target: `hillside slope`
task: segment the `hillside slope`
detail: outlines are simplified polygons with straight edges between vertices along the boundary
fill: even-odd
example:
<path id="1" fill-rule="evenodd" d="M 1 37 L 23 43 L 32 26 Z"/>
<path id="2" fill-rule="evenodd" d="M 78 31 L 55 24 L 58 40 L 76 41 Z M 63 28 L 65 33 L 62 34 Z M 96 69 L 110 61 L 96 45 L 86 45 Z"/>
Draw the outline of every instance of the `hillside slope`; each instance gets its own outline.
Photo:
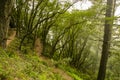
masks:
<path id="1" fill-rule="evenodd" d="M 42 56 L 43 57 L 39 57 L 33 54 L 20 54 L 12 52 L 4 51 L 5 50 L 0 50 L 0 80 L 83 80 L 79 78 L 80 79 L 75 78 L 74 76 L 70 76 L 70 74 L 68 74 L 68 72 L 61 69 L 57 67 L 55 67 L 55 64 L 53 60 Z"/>

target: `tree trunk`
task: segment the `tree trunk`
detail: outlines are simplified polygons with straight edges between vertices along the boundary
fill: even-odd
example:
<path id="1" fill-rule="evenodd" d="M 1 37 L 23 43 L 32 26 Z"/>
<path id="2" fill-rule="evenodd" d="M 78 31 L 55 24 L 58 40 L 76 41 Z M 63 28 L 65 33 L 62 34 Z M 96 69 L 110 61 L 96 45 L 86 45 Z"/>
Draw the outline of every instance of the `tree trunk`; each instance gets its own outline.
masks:
<path id="1" fill-rule="evenodd" d="M 114 4 L 115 0 L 107 0 L 107 5 L 105 19 L 105 23 L 104 27 L 105 25 L 104 32 L 104 37 L 102 49 L 102 53 L 100 65 L 98 75 L 97 80 L 105 80 L 106 71 L 106 67 L 109 53 L 110 47 L 111 35 L 112 33 L 110 32 L 112 32 L 113 18 L 112 19 L 113 15 L 114 9 L 113 11 L 114 7 Z"/>
<path id="2" fill-rule="evenodd" d="M 10 15 L 13 3 L 13 0 L 0 0 L 0 47 L 5 48 L 6 48 L 6 44 L 8 31 L 10 19 Z"/>

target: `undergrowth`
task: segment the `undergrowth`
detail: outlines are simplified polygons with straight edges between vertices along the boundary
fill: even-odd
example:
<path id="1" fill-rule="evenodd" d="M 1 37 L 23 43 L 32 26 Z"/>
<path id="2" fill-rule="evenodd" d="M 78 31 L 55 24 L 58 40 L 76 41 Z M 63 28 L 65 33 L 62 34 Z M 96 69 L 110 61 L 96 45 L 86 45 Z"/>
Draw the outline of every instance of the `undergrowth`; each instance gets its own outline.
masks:
<path id="1" fill-rule="evenodd" d="M 61 75 L 53 73 L 51 70 L 51 67 L 49 67 L 38 57 L 34 54 L 22 54 L 14 53 L 6 51 L 5 51 L 1 49 L 0 52 L 0 80 L 64 80 L 61 76 Z"/>
<path id="2" fill-rule="evenodd" d="M 0 80 L 67 80 L 65 79 L 64 79 L 62 74 L 54 73 L 56 72 L 52 71 L 53 69 L 57 67 L 66 72 L 69 76 L 73 78 L 73 80 L 85 80 L 83 79 L 85 78 L 81 79 L 80 77 L 85 75 L 79 75 L 82 74 L 78 72 L 74 69 L 66 65 L 67 64 L 66 62 L 68 61 L 64 60 L 60 61 L 54 61 L 52 58 L 50 62 L 50 64 L 53 64 L 53 66 L 51 66 L 48 64 L 49 62 L 44 61 L 39 57 L 35 55 L 35 53 L 24 54 L 13 51 L 9 51 L 0 49 Z"/>

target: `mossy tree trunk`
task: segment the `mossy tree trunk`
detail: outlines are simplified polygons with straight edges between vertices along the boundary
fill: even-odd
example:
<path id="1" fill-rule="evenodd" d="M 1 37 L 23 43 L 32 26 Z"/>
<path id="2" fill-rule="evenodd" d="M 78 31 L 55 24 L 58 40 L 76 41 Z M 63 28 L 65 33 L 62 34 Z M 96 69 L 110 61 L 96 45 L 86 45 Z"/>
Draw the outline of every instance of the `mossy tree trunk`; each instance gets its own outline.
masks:
<path id="1" fill-rule="evenodd" d="M 6 48 L 6 44 L 8 31 L 10 19 L 10 16 L 13 4 L 13 0 L 0 0 L 0 47 L 5 48 Z"/>

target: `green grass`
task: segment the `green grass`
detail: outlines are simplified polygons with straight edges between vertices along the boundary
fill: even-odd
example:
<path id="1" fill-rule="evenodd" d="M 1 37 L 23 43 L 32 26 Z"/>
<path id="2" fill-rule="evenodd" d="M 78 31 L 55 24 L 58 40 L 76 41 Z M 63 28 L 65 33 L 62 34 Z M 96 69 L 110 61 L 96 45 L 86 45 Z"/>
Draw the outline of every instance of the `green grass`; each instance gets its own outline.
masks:
<path id="1" fill-rule="evenodd" d="M 74 80 L 84 80 L 78 75 L 82 74 L 78 72 L 74 69 L 69 66 L 63 65 L 59 65 L 58 67 L 66 71 L 67 74 L 71 76 Z"/>
<path id="2" fill-rule="evenodd" d="M 48 63 L 43 62 L 40 58 L 35 55 L 29 54 L 22 54 L 20 55 L 16 53 L 4 51 L 5 50 L 0 50 L 0 80 L 6 80 L 4 79 L 11 80 L 16 80 L 14 79 L 19 80 L 64 80 L 61 76 L 61 75 L 54 73 L 50 70 L 52 70 L 51 68 L 53 67 L 50 67 L 46 64 Z"/>
<path id="3" fill-rule="evenodd" d="M 66 63 L 63 64 L 64 61 L 55 61 L 52 59 L 47 59 L 51 62 L 47 62 L 43 60 L 39 57 L 34 54 L 35 53 L 24 54 L 11 51 L 5 51 L 1 49 L 0 50 L 0 80 L 65 80 L 62 74 L 56 73 L 53 71 L 52 71 L 56 66 L 62 70 L 63 70 L 69 75 L 67 76 L 71 76 L 74 80 L 84 80 L 82 79 L 81 79 L 79 75 L 80 73 L 78 72 L 74 69 L 69 66 L 66 65 Z M 51 65 L 52 63 L 52 67 Z"/>
<path id="4" fill-rule="evenodd" d="M 91 78 L 89 75 L 83 73 L 78 70 L 67 65 L 59 65 L 58 63 L 58 67 L 62 69 L 63 70 L 75 80 L 94 80 L 92 79 Z"/>

